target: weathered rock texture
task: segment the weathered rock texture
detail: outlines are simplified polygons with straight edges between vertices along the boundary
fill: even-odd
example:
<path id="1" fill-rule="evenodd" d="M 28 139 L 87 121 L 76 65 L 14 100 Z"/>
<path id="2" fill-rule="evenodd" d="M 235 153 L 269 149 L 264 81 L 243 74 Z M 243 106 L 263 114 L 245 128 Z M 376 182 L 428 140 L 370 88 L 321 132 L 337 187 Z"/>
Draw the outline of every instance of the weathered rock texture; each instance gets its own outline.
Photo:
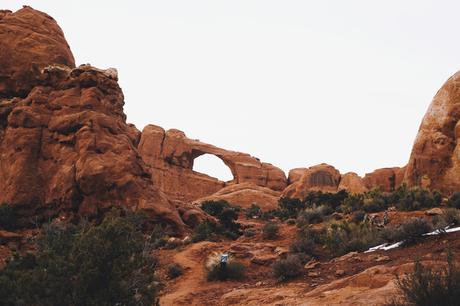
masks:
<path id="1" fill-rule="evenodd" d="M 338 185 L 338 190 L 345 190 L 351 193 L 363 193 L 369 191 L 369 190 L 366 186 L 362 178 L 355 173 L 353 172 L 349 172 L 343 175 L 342 175 L 339 186 Z"/>
<path id="2" fill-rule="evenodd" d="M 369 189 L 379 188 L 382 191 L 390 192 L 396 189 L 403 183 L 406 167 L 395 167 L 391 168 L 386 168 L 378 169 L 370 173 L 366 174 L 363 180 L 366 187 Z"/>
<path id="3" fill-rule="evenodd" d="M 123 111 L 124 98 L 113 70 L 104 71 L 85 65 L 73 70 L 73 57 L 56 22 L 45 14 L 27 7 L 13 14 L 5 13 L 0 21 L 0 41 L 1 51 L 12 52 L 11 56 L 1 56 L 0 107 L 0 194 L 0 203 L 11 203 L 25 215 L 45 219 L 61 214 L 95 217 L 115 206 L 135 210 L 142 209 L 149 213 L 153 219 L 166 224 L 177 230 L 183 229 L 183 224 L 175 208 L 169 201 L 151 182 L 150 175 L 136 148 L 140 138 L 140 132 L 126 122 L 126 117 Z"/>
<path id="4" fill-rule="evenodd" d="M 341 177 L 340 172 L 332 166 L 325 164 L 321 164 L 309 168 L 305 170 L 300 178 L 296 178 L 294 183 L 288 186 L 283 192 L 284 197 L 304 199 L 307 196 L 309 192 L 317 191 L 328 192 L 337 192 Z M 291 177 L 293 178 L 294 172 L 290 170 Z M 296 169 L 297 173 L 301 169 Z"/>
<path id="5" fill-rule="evenodd" d="M 36 11 L 26 6 L 14 13 L 10 11 L 0 11 L 0 98 L 17 96 L 21 97 L 25 97 L 32 88 L 37 85 L 41 76 L 41 69 L 52 63 L 65 65 L 71 68 L 75 67 L 74 59 L 63 33 L 61 29 L 53 18 L 44 13 Z"/>
<path id="6" fill-rule="evenodd" d="M 240 184 L 236 184 L 230 185 L 209 196 L 197 200 L 193 203 L 197 206 L 206 201 L 211 201 L 224 200 L 233 205 L 238 205 L 244 208 L 249 208 L 253 204 L 257 204 L 264 211 L 278 208 L 278 202 L 281 192 L 264 187 L 258 186 L 252 183 L 242 183 Z"/>
<path id="7" fill-rule="evenodd" d="M 175 129 L 166 131 L 159 126 L 149 125 L 143 129 L 138 149 L 144 161 L 151 167 L 152 179 L 155 185 L 165 192 L 171 199 L 188 202 L 211 195 L 230 184 L 251 183 L 277 191 L 281 191 L 287 186 L 287 180 L 283 171 L 273 165 L 261 162 L 256 158 L 244 153 L 225 150 L 199 141 L 187 138 L 183 132 Z M 193 171 L 193 160 L 204 154 L 211 154 L 221 159 L 230 169 L 235 179 L 229 182 L 222 182 L 215 178 Z"/>
<path id="8" fill-rule="evenodd" d="M 409 186 L 421 186 L 439 190 L 448 193 L 460 190 L 460 126 L 459 122 L 460 116 L 460 72 L 458 72 L 448 79 L 435 96 L 427 112 L 424 117 L 414 144 L 407 169 L 405 180 Z"/>
<path id="9" fill-rule="evenodd" d="M 399 167 L 379 169 L 367 174 L 363 179 L 355 173 L 351 172 L 342 175 L 339 171 L 332 166 L 326 164 L 322 164 L 307 168 L 296 168 L 289 171 L 289 179 L 290 185 L 283 191 L 282 196 L 284 197 L 304 199 L 309 193 L 317 191 L 334 193 L 341 190 L 345 190 L 351 193 L 363 193 L 375 188 L 388 192 L 393 191 L 402 184 L 406 167 L 400 168 Z"/>

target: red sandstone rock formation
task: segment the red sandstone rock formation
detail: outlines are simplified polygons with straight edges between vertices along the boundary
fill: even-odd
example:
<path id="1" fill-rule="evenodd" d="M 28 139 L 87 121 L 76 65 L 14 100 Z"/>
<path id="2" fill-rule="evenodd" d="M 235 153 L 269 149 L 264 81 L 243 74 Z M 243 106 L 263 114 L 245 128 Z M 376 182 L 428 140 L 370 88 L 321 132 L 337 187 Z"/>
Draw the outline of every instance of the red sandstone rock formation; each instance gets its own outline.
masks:
<path id="1" fill-rule="evenodd" d="M 378 169 L 370 173 L 366 174 L 363 180 L 365 185 L 369 190 L 371 189 L 378 188 L 382 191 L 389 192 L 396 190 L 402 183 L 404 178 L 405 170 L 406 172 L 406 167 L 401 168 L 399 167 L 395 167 L 391 168 L 386 168 Z"/>
<path id="2" fill-rule="evenodd" d="M 364 182 L 362 178 L 355 173 L 353 172 L 349 172 L 341 176 L 341 178 L 340 183 L 338 187 L 338 191 L 343 190 L 345 190 L 351 193 L 364 193 L 370 190 L 366 187 Z"/>
<path id="3" fill-rule="evenodd" d="M 74 69 L 75 65 L 74 59 L 63 33 L 61 29 L 53 18 L 46 14 L 26 6 L 14 13 L 10 11 L 0 11 L 0 98 L 17 96 L 21 97 L 25 97 L 32 88 L 37 85 L 43 68 L 51 63 L 64 65 Z"/>
<path id="4" fill-rule="evenodd" d="M 310 192 L 318 191 L 327 192 L 337 192 L 341 190 L 345 190 L 352 193 L 364 193 L 374 188 L 378 188 L 383 191 L 389 192 L 394 190 L 402 184 L 406 167 L 400 169 L 399 167 L 391 168 L 378 169 L 362 178 L 355 173 L 351 172 L 341 175 L 338 170 L 332 166 L 325 164 L 321 164 L 308 168 L 300 168 L 292 169 L 289 173 L 289 182 L 292 182 L 283 192 L 282 196 L 302 199 Z"/>
<path id="5" fill-rule="evenodd" d="M 220 190 L 229 184 L 251 183 L 278 191 L 282 191 L 288 185 L 284 172 L 271 164 L 261 162 L 256 158 L 244 153 L 225 150 L 199 141 L 187 138 L 183 132 L 175 129 L 166 131 L 159 126 L 149 125 L 143 129 L 138 149 L 145 163 L 151 167 L 152 179 L 155 185 L 160 187 L 171 199 L 188 202 L 211 195 Z M 230 169 L 234 177 L 232 181 L 227 183 L 201 173 L 193 171 L 193 160 L 204 154 L 212 154 L 221 159 Z"/>
<path id="6" fill-rule="evenodd" d="M 323 163 L 306 169 L 300 179 L 298 179 L 292 184 L 287 187 L 283 192 L 283 196 L 291 198 L 297 198 L 302 199 L 307 196 L 309 192 L 317 191 L 328 192 L 337 192 L 338 186 L 340 182 L 341 176 L 339 171 L 332 166 Z M 291 170 L 289 174 L 294 174 Z M 300 169 L 296 169 L 296 173 L 297 171 Z"/>
<path id="7" fill-rule="evenodd" d="M 405 180 L 409 186 L 420 186 L 438 190 L 449 193 L 460 190 L 460 145 L 459 141 L 460 133 L 460 72 L 458 72 L 448 79 L 435 96 L 427 112 L 424 117 L 414 144 L 407 169 Z"/>
<path id="8" fill-rule="evenodd" d="M 282 193 L 265 187 L 258 186 L 252 183 L 243 183 L 239 184 L 230 185 L 209 196 L 197 200 L 193 203 L 197 206 L 206 201 L 211 201 L 224 200 L 233 205 L 238 205 L 244 208 L 249 208 L 253 204 L 257 204 L 264 211 L 278 208 L 278 201 L 281 194 Z"/>
<path id="9" fill-rule="evenodd" d="M 289 185 L 299 181 L 302 176 L 308 168 L 294 168 L 289 171 L 288 178 L 288 183 Z"/>
<path id="10" fill-rule="evenodd" d="M 0 21 L 0 50 L 12 55 L 0 57 L 0 114 L 0 203 L 9 203 L 19 208 L 25 216 L 32 216 L 45 219 L 61 214 L 95 217 L 115 206 L 134 210 L 143 209 L 155 220 L 164 223 L 181 232 L 184 226 L 175 208 L 169 201 L 151 182 L 150 175 L 136 148 L 140 138 L 140 132 L 126 122 L 126 117 L 123 111 L 124 98 L 116 79 L 114 70 L 102 71 L 86 65 L 72 70 L 74 65 L 73 58 L 61 30 L 53 19 L 45 14 L 27 7 L 15 13 L 2 13 Z"/>

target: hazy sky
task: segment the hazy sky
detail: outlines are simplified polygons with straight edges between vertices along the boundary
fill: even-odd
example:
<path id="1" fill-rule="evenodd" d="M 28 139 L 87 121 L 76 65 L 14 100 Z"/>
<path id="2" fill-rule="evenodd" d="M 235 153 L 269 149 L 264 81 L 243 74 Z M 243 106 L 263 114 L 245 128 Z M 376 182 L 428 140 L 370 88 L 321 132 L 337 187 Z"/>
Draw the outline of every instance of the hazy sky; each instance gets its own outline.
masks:
<path id="1" fill-rule="evenodd" d="M 433 96 L 446 79 L 460 68 L 459 12 L 460 1 L 391 0 L 281 1 L 260 0 L 160 1 L 32 1 L 0 0 L 3 8 L 15 10 L 26 4 L 52 15 L 62 27 L 78 64 L 89 63 L 100 68 L 117 67 L 126 102 L 125 109 L 129 120 L 141 129 L 148 123 L 182 130 L 190 137 L 225 148 L 249 153 L 286 171 L 292 168 L 310 166 L 323 162 L 332 164 L 342 172 L 353 171 L 362 174 L 381 167 L 406 165 L 421 120 Z"/>

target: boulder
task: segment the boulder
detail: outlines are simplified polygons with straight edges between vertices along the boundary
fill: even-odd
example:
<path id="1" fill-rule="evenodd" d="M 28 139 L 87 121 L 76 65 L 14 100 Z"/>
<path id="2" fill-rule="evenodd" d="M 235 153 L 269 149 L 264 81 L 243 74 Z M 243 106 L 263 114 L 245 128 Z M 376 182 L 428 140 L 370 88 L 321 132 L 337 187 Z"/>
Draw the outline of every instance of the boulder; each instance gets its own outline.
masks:
<path id="1" fill-rule="evenodd" d="M 460 70 L 447 80 L 434 97 L 423 119 L 414 143 L 405 175 L 405 182 L 410 186 L 420 186 L 439 190 L 445 193 L 449 193 L 460 190 L 460 142 L 458 141 L 460 136 Z"/>
<path id="2" fill-rule="evenodd" d="M 425 212 L 426 215 L 431 216 L 441 215 L 443 214 L 443 210 L 441 208 L 435 207 L 437 208 L 433 208 L 426 211 Z"/>

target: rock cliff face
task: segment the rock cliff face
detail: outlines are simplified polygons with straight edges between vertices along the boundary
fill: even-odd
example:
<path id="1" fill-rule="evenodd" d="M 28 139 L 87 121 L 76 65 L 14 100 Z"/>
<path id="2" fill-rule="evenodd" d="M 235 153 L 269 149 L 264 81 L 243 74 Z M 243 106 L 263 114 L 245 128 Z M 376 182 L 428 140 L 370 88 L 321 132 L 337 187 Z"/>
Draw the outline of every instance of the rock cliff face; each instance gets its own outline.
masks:
<path id="1" fill-rule="evenodd" d="M 405 177 L 405 181 L 411 186 L 415 185 L 420 186 L 427 187 L 449 193 L 460 190 L 460 145 L 459 141 L 460 133 L 460 72 L 458 72 L 448 79 L 435 96 L 422 122 L 412 150 Z"/>
<path id="2" fill-rule="evenodd" d="M 143 129 L 138 149 L 145 163 L 151 167 L 152 179 L 155 185 L 165 192 L 171 199 L 188 202 L 211 195 L 230 184 L 250 183 L 278 191 L 282 191 L 287 185 L 287 180 L 283 171 L 273 165 L 261 162 L 256 158 L 244 153 L 225 150 L 199 141 L 187 138 L 183 132 L 178 130 L 170 130 L 166 131 L 159 126 L 149 125 Z M 229 182 L 223 182 L 209 176 L 193 171 L 193 160 L 204 154 L 211 154 L 221 159 L 230 169 L 235 179 Z"/>
<path id="3" fill-rule="evenodd" d="M 13 13 L 2 13 L 0 21 L 0 51 L 11 52 L 11 57 L 2 55 L 0 59 L 0 139 L 0 203 L 10 203 L 19 209 L 24 216 L 47 219 L 59 215 L 74 217 L 82 216 L 95 217 L 115 206 L 133 210 L 144 209 L 153 219 L 181 232 L 184 226 L 175 208 L 163 194 L 152 184 L 149 172 L 136 148 L 140 138 L 140 132 L 126 122 L 126 117 L 123 111 L 124 97 L 118 84 L 116 70 L 103 71 L 86 65 L 73 69 L 73 58 L 61 30 L 52 18 L 28 7 Z"/>

